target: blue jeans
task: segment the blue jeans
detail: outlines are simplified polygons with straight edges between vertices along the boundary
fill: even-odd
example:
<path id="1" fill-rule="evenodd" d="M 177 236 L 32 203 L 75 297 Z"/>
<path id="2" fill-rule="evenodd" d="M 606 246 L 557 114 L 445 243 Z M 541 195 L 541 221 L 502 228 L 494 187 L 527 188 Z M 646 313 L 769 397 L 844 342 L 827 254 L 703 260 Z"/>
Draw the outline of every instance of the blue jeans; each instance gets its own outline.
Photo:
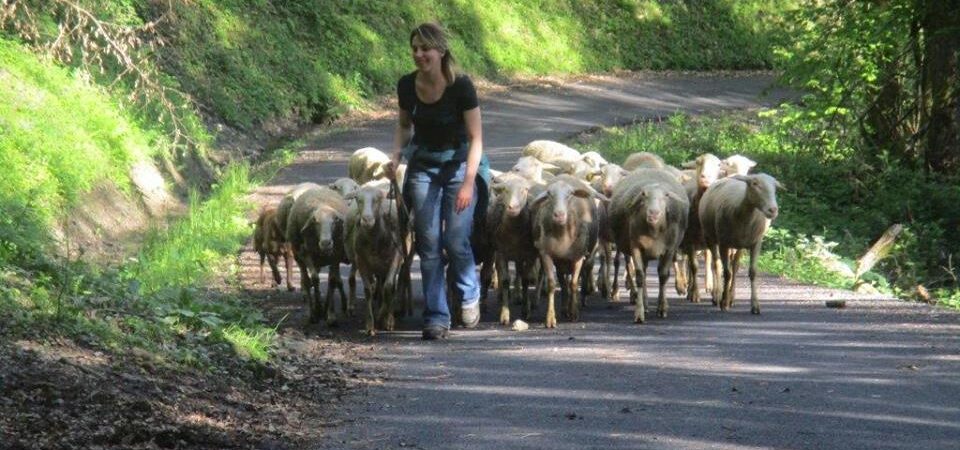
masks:
<path id="1" fill-rule="evenodd" d="M 479 301 L 479 284 L 470 240 L 477 197 L 477 190 L 469 206 L 458 214 L 455 209 L 456 198 L 465 176 L 466 164 L 452 162 L 439 167 L 418 167 L 407 173 L 404 192 L 406 197 L 411 201 L 415 232 L 415 248 L 420 259 L 425 306 L 423 314 L 425 326 L 440 326 L 449 328 L 451 321 L 446 294 L 446 279 L 444 267 L 449 260 L 451 266 L 450 275 L 454 278 L 452 285 L 454 293 L 467 306 Z"/>

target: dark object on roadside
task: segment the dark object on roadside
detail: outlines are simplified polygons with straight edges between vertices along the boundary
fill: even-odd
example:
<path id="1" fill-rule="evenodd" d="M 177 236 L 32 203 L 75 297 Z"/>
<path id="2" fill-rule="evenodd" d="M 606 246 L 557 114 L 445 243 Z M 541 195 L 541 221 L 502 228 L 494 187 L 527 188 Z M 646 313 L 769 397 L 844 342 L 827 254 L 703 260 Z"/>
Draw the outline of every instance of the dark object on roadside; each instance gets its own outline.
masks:
<path id="1" fill-rule="evenodd" d="M 846 306 L 846 301 L 844 300 L 832 300 L 830 301 L 826 301 L 825 303 L 826 307 L 831 308 L 845 308 Z"/>

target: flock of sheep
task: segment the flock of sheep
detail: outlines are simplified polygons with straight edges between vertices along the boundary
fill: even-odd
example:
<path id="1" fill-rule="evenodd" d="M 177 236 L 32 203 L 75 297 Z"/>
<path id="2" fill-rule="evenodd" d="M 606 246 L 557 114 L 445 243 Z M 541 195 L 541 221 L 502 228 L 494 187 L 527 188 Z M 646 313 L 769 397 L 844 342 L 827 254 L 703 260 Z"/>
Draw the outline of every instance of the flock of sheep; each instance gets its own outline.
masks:
<path id="1" fill-rule="evenodd" d="M 646 320 L 645 274 L 649 262 L 656 259 L 659 282 L 657 314 L 665 318 L 668 308 L 665 291 L 671 268 L 676 270 L 676 290 L 694 302 L 700 301 L 696 257 L 702 253 L 706 261 L 706 286 L 715 304 L 725 311 L 734 304 L 734 280 L 742 251 L 750 250 L 751 313 L 760 314 L 756 285 L 756 261 L 765 232 L 779 211 L 775 191 L 782 186 L 770 175 L 747 173 L 756 164 L 740 154 L 722 160 L 711 154 L 701 155 L 682 170 L 668 165 L 657 155 L 641 152 L 630 155 L 622 166 L 610 163 L 594 151 L 583 153 L 557 142 L 540 140 L 529 143 L 510 172 L 494 172 L 486 218 L 474 224 L 472 242 L 485 298 L 489 286 L 497 284 L 500 324 L 510 324 L 510 305 L 519 299 L 523 317 L 530 318 L 537 300 L 546 297 L 545 327 L 556 327 L 555 290 L 560 286 L 563 317 L 576 322 L 584 296 L 599 290 L 601 297 L 617 299 L 618 254 L 624 255 L 626 284 L 635 307 L 634 320 L 640 324 Z M 307 182 L 293 188 L 276 207 L 264 207 L 256 223 L 254 246 L 259 255 L 262 281 L 264 259 L 268 259 L 276 285 L 280 285 L 279 258 L 285 259 L 288 290 L 293 290 L 290 280 L 291 258 L 299 265 L 303 295 L 310 306 L 311 323 L 323 317 L 329 326 L 336 322 L 333 291 L 340 293 L 342 314 L 349 315 L 356 300 L 355 272 L 362 277 L 366 301 L 366 332 L 394 329 L 394 313 L 412 314 L 410 272 L 413 250 L 412 219 L 402 200 L 400 185 L 384 178 L 389 156 L 370 146 L 353 152 L 348 165 L 349 178 L 341 178 L 327 186 Z M 350 297 L 345 296 L 339 264 L 352 263 L 349 279 Z M 320 269 L 329 266 L 327 294 L 322 300 L 319 290 Z M 402 181 L 405 166 L 396 171 Z M 510 262 L 516 267 L 511 279 Z"/>

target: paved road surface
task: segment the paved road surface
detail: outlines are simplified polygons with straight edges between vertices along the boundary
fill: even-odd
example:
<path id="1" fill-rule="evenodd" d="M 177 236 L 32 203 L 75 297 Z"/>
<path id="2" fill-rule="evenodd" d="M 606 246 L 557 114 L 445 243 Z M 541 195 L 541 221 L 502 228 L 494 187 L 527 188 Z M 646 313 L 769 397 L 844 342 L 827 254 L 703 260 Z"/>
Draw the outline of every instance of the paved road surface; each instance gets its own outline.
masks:
<path id="1" fill-rule="evenodd" d="M 545 330 L 537 320 L 527 332 L 513 332 L 495 324 L 493 314 L 486 314 L 479 330 L 456 330 L 449 342 L 420 342 L 418 319 L 401 320 L 399 331 L 366 338 L 356 331 L 359 321 L 332 332 L 320 329 L 317 339 L 335 337 L 372 345 L 377 350 L 362 364 L 371 383 L 342 410 L 344 425 L 330 429 L 329 438 L 316 444 L 323 449 L 501 449 L 770 448 L 957 449 L 960 441 L 960 315 L 942 309 L 798 284 L 764 275 L 761 290 L 762 316 L 749 315 L 746 279 L 739 280 L 741 297 L 732 312 L 722 314 L 708 303 L 688 304 L 670 291 L 671 310 L 668 319 L 651 318 L 645 326 L 631 323 L 632 309 L 623 298 L 611 304 L 591 297 L 579 323 L 560 322 L 558 330 Z M 508 168 L 523 144 L 537 138 L 561 139 L 589 128 L 665 116 L 677 111 L 700 112 L 746 108 L 774 103 L 789 94 L 775 88 L 769 97 L 757 97 L 771 82 L 767 76 L 646 76 L 595 79 L 551 88 L 528 88 L 496 93 L 482 99 L 485 144 L 494 168 Z M 304 148 L 296 162 L 256 195 L 262 202 L 275 202 L 290 185 L 305 181 L 325 181 L 345 174 L 348 152 L 367 145 L 389 149 L 393 122 L 385 119 L 347 130 L 319 132 Z M 244 253 L 244 284 L 277 311 L 288 311 L 301 319 L 298 295 L 271 291 L 256 282 L 253 254 Z M 825 309 L 826 299 L 847 299 L 846 309 Z M 648 281 L 657 285 L 652 269 Z"/>

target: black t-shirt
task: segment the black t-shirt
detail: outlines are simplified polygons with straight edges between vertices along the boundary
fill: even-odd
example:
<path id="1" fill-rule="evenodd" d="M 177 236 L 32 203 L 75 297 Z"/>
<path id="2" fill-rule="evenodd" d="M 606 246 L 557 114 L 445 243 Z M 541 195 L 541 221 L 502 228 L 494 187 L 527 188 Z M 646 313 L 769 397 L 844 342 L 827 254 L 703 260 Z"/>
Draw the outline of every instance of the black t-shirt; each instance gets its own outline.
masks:
<path id="1" fill-rule="evenodd" d="M 479 105 L 475 88 L 469 77 L 465 75 L 458 76 L 452 85 L 446 87 L 440 99 L 434 103 L 424 103 L 417 97 L 415 87 L 416 71 L 400 78 L 397 88 L 399 107 L 409 113 L 414 125 L 413 143 L 432 150 L 440 150 L 458 147 L 467 141 L 466 128 L 462 113 Z"/>

